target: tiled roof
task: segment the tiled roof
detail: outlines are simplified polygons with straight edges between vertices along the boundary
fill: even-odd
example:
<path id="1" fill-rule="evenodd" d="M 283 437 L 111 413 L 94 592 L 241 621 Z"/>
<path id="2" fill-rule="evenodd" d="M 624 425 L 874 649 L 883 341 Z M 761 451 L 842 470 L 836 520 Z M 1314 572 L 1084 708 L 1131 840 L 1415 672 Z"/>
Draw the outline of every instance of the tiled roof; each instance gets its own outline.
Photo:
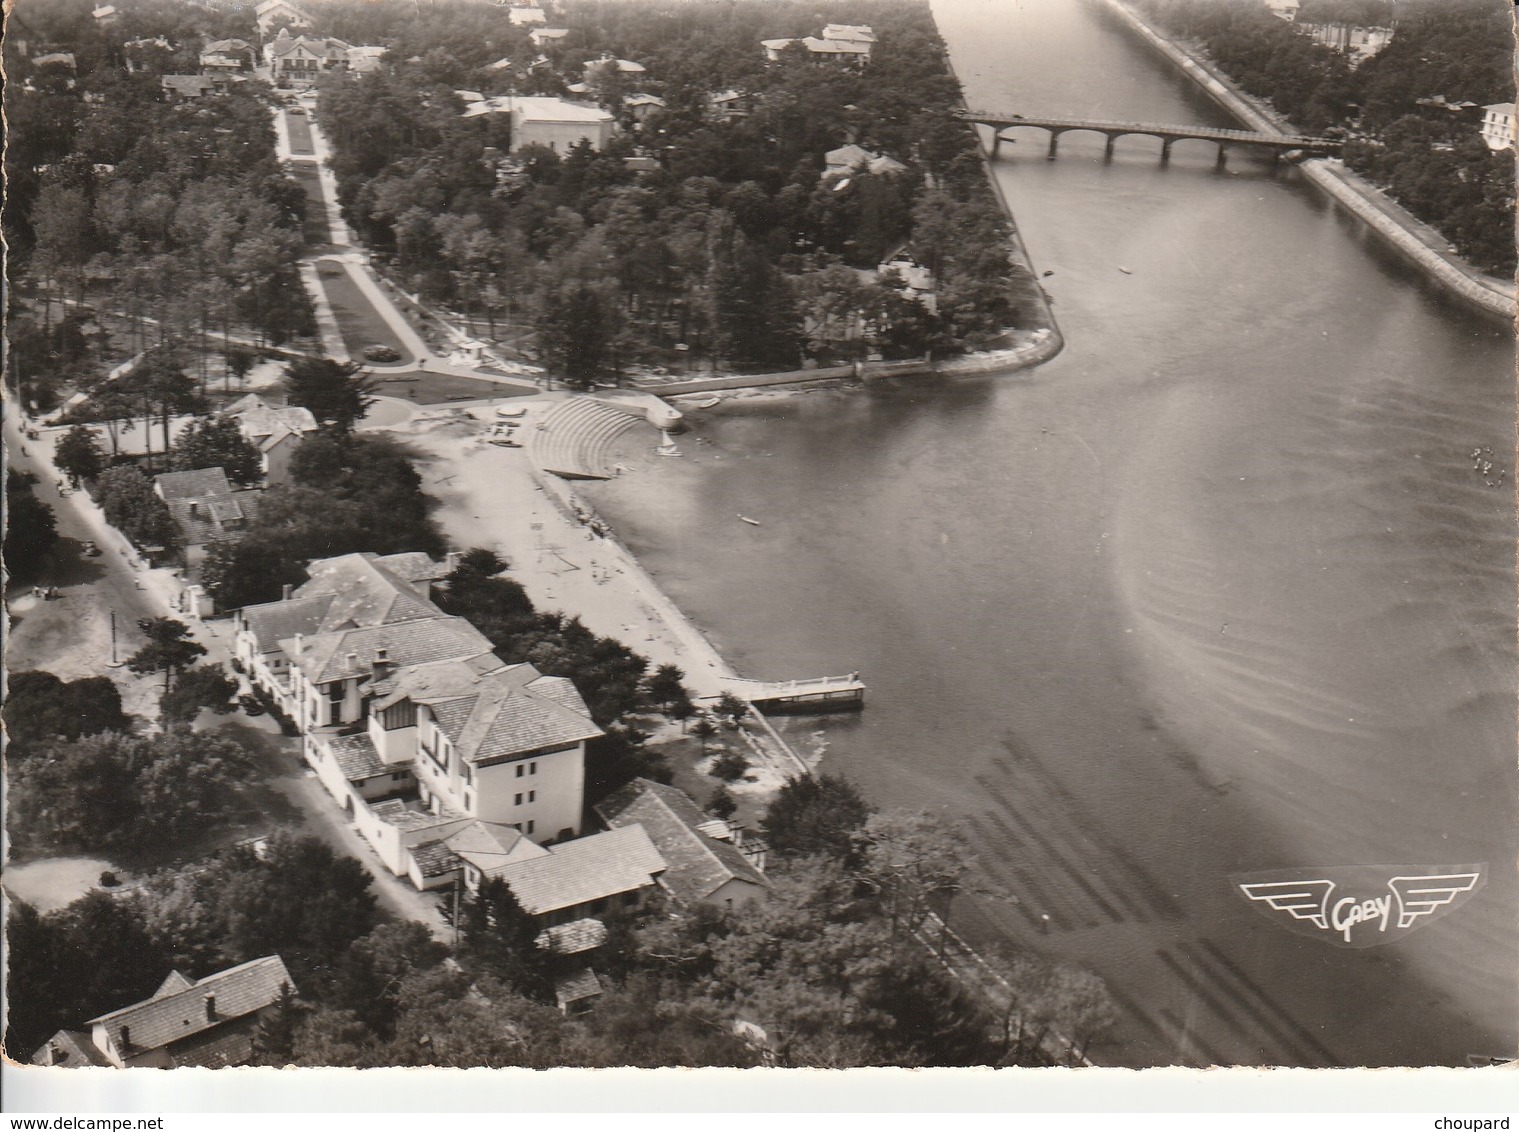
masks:
<path id="1" fill-rule="evenodd" d="M 186 95 L 197 98 L 215 88 L 215 82 L 210 77 L 199 75 L 163 75 L 161 79 L 161 87 L 181 95 Z"/>
<path id="2" fill-rule="evenodd" d="M 244 621 L 255 640 L 259 651 L 265 653 L 277 651 L 281 640 L 294 638 L 296 634 L 312 634 L 320 629 L 328 610 L 335 599 L 330 593 L 244 607 L 241 612 Z"/>
<path id="3" fill-rule="evenodd" d="M 229 406 L 223 411 L 223 415 L 233 417 L 244 435 L 254 439 L 286 431 L 299 434 L 317 431 L 318 425 L 310 409 L 298 406 L 272 406 L 256 395 L 251 394 Z"/>
<path id="4" fill-rule="evenodd" d="M 398 668 L 466 658 L 489 652 L 492 645 L 479 631 L 462 618 L 435 614 L 432 618 L 343 630 L 306 637 L 297 652 L 294 640 L 281 643 L 290 659 L 313 683 L 322 684 L 357 674 L 367 676 L 378 650 L 386 649 L 388 661 Z M 350 665 L 349 654 L 356 656 L 355 667 Z"/>
<path id="5" fill-rule="evenodd" d="M 442 612 L 409 584 L 410 579 L 396 574 L 384 565 L 386 560 L 366 552 L 312 561 L 308 567 L 309 580 L 298 589 L 298 595 L 332 594 L 336 598 L 322 627 L 325 631 L 444 616 Z M 409 559 L 409 554 L 391 557 Z"/>
<path id="6" fill-rule="evenodd" d="M 421 580 L 432 581 L 447 577 L 451 570 L 448 562 L 435 560 L 423 552 L 404 552 L 375 558 L 374 565 L 380 569 L 405 581 L 414 583 Z"/>
<path id="7" fill-rule="evenodd" d="M 542 677 L 532 665 L 520 664 L 483 672 L 471 663 L 426 664 L 400 672 L 385 684 L 386 691 L 373 705 L 378 711 L 406 699 L 429 706 L 437 723 L 464 759 L 477 763 L 510 757 L 547 747 L 577 742 L 601 734 L 569 680 Z"/>
<path id="8" fill-rule="evenodd" d="M 269 1006 L 278 1000 L 282 986 L 294 986 L 281 958 L 276 955 L 251 961 L 196 981 L 190 988 L 135 1004 L 90 1020 L 89 1025 L 103 1025 L 114 1038 L 123 1026 L 129 1027 L 132 1052 L 156 1049 Z M 208 1020 L 204 996 L 215 994 L 215 1020 Z"/>
<path id="9" fill-rule="evenodd" d="M 240 39 L 234 38 L 208 42 L 203 49 L 204 54 L 221 54 L 239 52 L 250 52 L 254 49 L 250 43 Z M 242 400 L 252 397 L 257 400 L 261 400 L 255 394 L 250 394 Z"/>
<path id="10" fill-rule="evenodd" d="M 474 821 L 444 837 L 444 842 L 451 850 L 483 872 L 490 872 L 507 863 L 547 855 L 550 851 L 537 845 L 511 826 L 500 823 Z"/>
<path id="11" fill-rule="evenodd" d="M 830 24 L 824 27 L 822 37 L 826 40 L 844 40 L 868 43 L 873 43 L 877 40 L 870 25 L 852 25 Z"/>
<path id="12" fill-rule="evenodd" d="M 365 732 L 353 735 L 334 736 L 327 740 L 327 746 L 348 782 L 360 781 L 404 768 L 398 767 L 388 767 L 380 758 L 372 740 Z"/>
<path id="13" fill-rule="evenodd" d="M 161 498 L 168 502 L 180 499 L 202 500 L 212 496 L 224 496 L 232 494 L 232 488 L 222 467 L 162 473 L 155 477 L 155 485 Z M 200 76 L 189 76 L 199 80 Z"/>
<path id="14" fill-rule="evenodd" d="M 564 924 L 551 927 L 539 933 L 534 944 L 541 949 L 552 949 L 557 955 L 572 955 L 597 948 L 607 941 L 608 932 L 603 922 L 594 918 L 584 918 Z"/>
<path id="15" fill-rule="evenodd" d="M 855 144 L 850 144 L 825 153 L 825 163 L 830 166 L 840 166 L 851 167 L 861 162 L 868 162 L 874 160 L 878 155 Z"/>
<path id="16" fill-rule="evenodd" d="M 555 984 L 556 1000 L 560 1008 L 564 1009 L 577 1002 L 594 997 L 602 993 L 601 983 L 592 969 L 585 970 L 561 977 Z"/>
<path id="17" fill-rule="evenodd" d="M 30 1060 L 34 1064 L 73 1068 L 85 1066 L 108 1066 L 112 1063 L 94 1044 L 89 1034 L 74 1031 L 60 1030 L 33 1054 Z M 56 1053 L 50 1047 L 56 1047 Z"/>
<path id="18" fill-rule="evenodd" d="M 735 878 L 764 888 L 769 882 L 734 845 L 708 837 L 699 829 L 711 820 L 685 793 L 675 788 L 640 778 L 616 791 L 593 807 L 606 823 L 614 829 L 642 827 L 669 866 L 660 882 L 677 900 L 687 903 L 705 900 L 726 883 Z"/>
<path id="19" fill-rule="evenodd" d="M 547 856 L 507 865 L 494 874 L 507 882 L 517 900 L 530 915 L 541 915 L 647 887 L 654 883 L 654 878 L 666 868 L 665 862 L 643 829 L 635 825 L 551 846 Z"/>
<path id="20" fill-rule="evenodd" d="M 444 875 L 458 868 L 461 862 L 460 858 L 442 841 L 434 841 L 415 846 L 409 850 L 423 878 L 430 878 Z"/>
<path id="21" fill-rule="evenodd" d="M 596 107 L 589 107 L 558 98 L 545 96 L 500 96 L 469 105 L 462 116 L 473 117 L 488 113 L 507 112 L 519 114 L 525 122 L 610 123 L 613 119 L 612 115 Z"/>
<path id="22" fill-rule="evenodd" d="M 244 491 L 225 496 L 214 496 L 198 499 L 173 499 L 166 504 L 180 529 L 185 546 L 200 546 L 214 541 L 239 537 L 259 498 L 258 491 Z"/>
<path id="23" fill-rule="evenodd" d="M 192 988 L 195 982 L 178 971 L 172 971 L 151 997 L 158 998 Z"/>

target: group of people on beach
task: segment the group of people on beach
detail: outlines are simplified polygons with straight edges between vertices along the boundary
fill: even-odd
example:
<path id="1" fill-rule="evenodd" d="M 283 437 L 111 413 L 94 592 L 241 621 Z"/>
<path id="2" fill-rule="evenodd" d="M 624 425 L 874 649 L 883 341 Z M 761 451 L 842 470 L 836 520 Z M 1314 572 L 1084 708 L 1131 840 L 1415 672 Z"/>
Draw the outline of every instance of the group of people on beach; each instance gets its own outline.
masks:
<path id="1" fill-rule="evenodd" d="M 1490 478 L 1495 465 L 1487 457 L 1492 455 L 1491 447 L 1478 447 L 1473 449 L 1471 456 L 1474 462 L 1474 470 L 1483 477 L 1487 486 L 1494 487 L 1502 485 L 1506 476 L 1506 470 L 1498 467 L 1496 479 Z"/>

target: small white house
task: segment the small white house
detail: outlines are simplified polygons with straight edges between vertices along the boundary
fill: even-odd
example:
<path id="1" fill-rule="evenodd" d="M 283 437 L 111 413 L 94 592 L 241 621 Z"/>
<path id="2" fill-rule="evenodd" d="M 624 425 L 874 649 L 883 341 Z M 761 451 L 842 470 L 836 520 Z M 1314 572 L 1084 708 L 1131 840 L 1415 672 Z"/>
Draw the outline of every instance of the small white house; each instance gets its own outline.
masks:
<path id="1" fill-rule="evenodd" d="M 1516 107 L 1514 102 L 1485 105 L 1481 134 L 1490 150 L 1496 152 L 1514 148 L 1519 137 L 1516 133 Z"/>

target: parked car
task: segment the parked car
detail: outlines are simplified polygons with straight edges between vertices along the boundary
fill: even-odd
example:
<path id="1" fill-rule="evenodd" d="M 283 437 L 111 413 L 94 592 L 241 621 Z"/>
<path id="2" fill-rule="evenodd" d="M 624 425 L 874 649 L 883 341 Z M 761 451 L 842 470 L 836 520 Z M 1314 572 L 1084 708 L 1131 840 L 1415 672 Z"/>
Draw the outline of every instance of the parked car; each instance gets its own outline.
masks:
<path id="1" fill-rule="evenodd" d="M 306 115 L 305 107 L 298 105 L 290 107 L 286 112 L 291 115 Z"/>
<path id="2" fill-rule="evenodd" d="M 401 360 L 401 354 L 390 346 L 382 344 L 373 344 L 363 349 L 363 355 L 365 359 L 378 362 L 395 362 Z"/>

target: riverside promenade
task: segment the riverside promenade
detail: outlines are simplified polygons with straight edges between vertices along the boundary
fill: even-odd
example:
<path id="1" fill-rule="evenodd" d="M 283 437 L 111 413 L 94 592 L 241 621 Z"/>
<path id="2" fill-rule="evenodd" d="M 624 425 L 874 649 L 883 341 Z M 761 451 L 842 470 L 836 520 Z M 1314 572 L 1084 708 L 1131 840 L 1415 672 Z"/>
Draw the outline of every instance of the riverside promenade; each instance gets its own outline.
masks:
<path id="1" fill-rule="evenodd" d="M 1516 290 L 1513 282 L 1486 275 L 1448 250 L 1448 241 L 1384 193 L 1338 161 L 1313 157 L 1299 166 L 1310 181 L 1364 223 L 1413 264 L 1473 307 L 1509 321 L 1515 317 Z M 1101 0 L 1129 29 L 1182 70 L 1221 106 L 1255 131 L 1283 135 L 1299 132 L 1270 105 L 1246 93 L 1191 44 L 1171 38 L 1144 19 L 1124 0 Z"/>

